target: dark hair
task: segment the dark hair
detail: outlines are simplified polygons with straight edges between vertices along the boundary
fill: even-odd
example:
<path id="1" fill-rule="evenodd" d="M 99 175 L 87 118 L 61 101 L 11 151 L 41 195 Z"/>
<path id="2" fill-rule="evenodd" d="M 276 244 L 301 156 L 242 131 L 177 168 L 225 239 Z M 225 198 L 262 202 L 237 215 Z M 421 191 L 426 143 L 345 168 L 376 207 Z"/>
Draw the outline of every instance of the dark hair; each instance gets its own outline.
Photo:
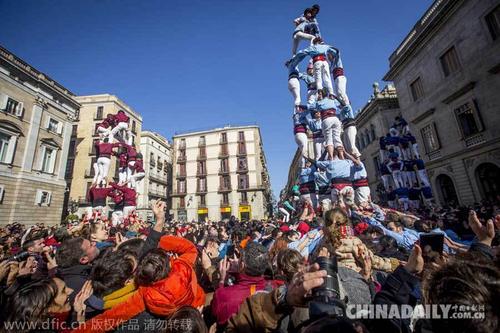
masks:
<path id="1" fill-rule="evenodd" d="M 37 230 L 33 231 L 30 231 L 25 240 L 22 246 L 23 251 L 27 251 L 29 247 L 33 246 L 35 241 L 41 239 L 45 238 L 47 235 L 47 230 Z"/>
<path id="2" fill-rule="evenodd" d="M 288 248 L 280 250 L 277 256 L 277 264 L 278 270 L 282 271 L 287 283 L 290 283 L 295 273 L 299 271 L 300 266 L 304 264 L 304 259 L 300 253 L 296 250 Z"/>
<path id="3" fill-rule="evenodd" d="M 55 240 L 60 243 L 65 241 L 66 240 L 71 238 L 71 236 L 68 231 L 66 227 L 60 227 L 56 229 L 53 234 Z"/>
<path id="4" fill-rule="evenodd" d="M 459 320 L 453 319 L 453 312 L 461 310 L 451 308 L 450 319 L 432 320 L 432 331 L 437 332 L 498 332 L 500 328 L 498 310 L 500 306 L 500 271 L 491 260 L 485 260 L 480 256 L 476 256 L 469 253 L 460 255 L 429 275 L 423 282 L 423 293 L 426 304 L 449 304 L 470 306 L 477 305 L 484 305 L 484 316 L 480 319 L 467 319 Z"/>
<path id="5" fill-rule="evenodd" d="M 135 279 L 137 286 L 147 286 L 168 276 L 170 269 L 169 255 L 166 251 L 160 248 L 157 248 L 150 251 L 144 256 L 138 266 L 136 275 Z"/>
<path id="6" fill-rule="evenodd" d="M 116 250 L 125 251 L 132 254 L 137 258 L 138 258 L 141 252 L 145 242 L 143 239 L 139 238 L 133 238 L 121 243 Z"/>
<path id="7" fill-rule="evenodd" d="M 418 220 L 414 222 L 414 227 L 416 231 L 421 232 L 428 232 L 429 227 L 427 223 L 426 222 L 421 220 Z"/>
<path id="8" fill-rule="evenodd" d="M 303 13 L 303 14 L 305 17 L 307 13 L 310 13 L 312 16 L 313 12 L 312 8 L 306 8 Z"/>
<path id="9" fill-rule="evenodd" d="M 10 297 L 6 306 L 7 317 L 5 322 L 12 323 L 17 323 L 12 329 L 8 329 L 5 325 L 6 332 L 28 332 L 35 328 L 31 326 L 35 323 L 35 327 L 39 326 L 43 320 L 47 318 L 48 316 L 47 310 L 56 297 L 58 290 L 56 283 L 53 279 L 45 279 L 29 283 L 21 287 Z"/>
<path id="10" fill-rule="evenodd" d="M 80 237 L 65 240 L 57 250 L 55 258 L 59 268 L 67 268 L 73 266 L 80 265 L 80 259 L 86 255 L 85 251 L 81 248 L 85 238 Z"/>
<path id="11" fill-rule="evenodd" d="M 258 243 L 253 242 L 249 242 L 245 248 L 243 253 L 244 273 L 250 276 L 262 276 L 268 267 L 269 265 L 269 255 L 266 248 L 262 245 Z"/>
<path id="12" fill-rule="evenodd" d="M 189 306 L 183 306 L 176 311 L 169 319 L 169 321 L 178 322 L 178 325 L 167 325 L 167 329 L 164 333 L 208 333 L 208 329 L 203 318 L 200 313 L 196 308 Z M 182 324 L 186 322 L 190 324 L 187 325 Z"/>
<path id="13" fill-rule="evenodd" d="M 120 251 L 109 252 L 94 263 L 91 273 L 92 286 L 95 294 L 98 298 L 109 294 L 125 286 L 126 282 L 133 274 L 134 268 L 134 264 L 130 257 L 125 253 Z"/>

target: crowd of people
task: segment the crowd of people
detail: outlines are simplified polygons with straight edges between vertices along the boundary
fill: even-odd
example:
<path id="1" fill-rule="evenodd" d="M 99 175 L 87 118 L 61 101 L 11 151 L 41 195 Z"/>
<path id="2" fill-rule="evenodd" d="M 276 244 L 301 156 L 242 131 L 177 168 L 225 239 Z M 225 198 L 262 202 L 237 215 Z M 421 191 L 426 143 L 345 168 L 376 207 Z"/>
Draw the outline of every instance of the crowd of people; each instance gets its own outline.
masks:
<path id="1" fill-rule="evenodd" d="M 356 132 L 348 99 L 338 50 L 322 43 L 317 18 L 320 8 L 315 4 L 294 21 L 293 57 L 287 64 L 292 70 L 305 55 L 313 56 L 314 86 L 308 92 L 308 106 L 304 107 L 294 98 L 295 135 L 300 147 L 308 129 L 322 129 L 315 133 L 322 141 L 313 159 L 304 154 L 297 187 L 284 199 L 276 216 L 262 220 L 240 221 L 234 217 L 222 221 L 184 222 L 171 220 L 166 215 L 166 204 L 160 200 L 153 203 L 154 221 L 147 223 L 128 212 L 136 181 L 141 178 L 141 159 L 127 140 L 127 122 L 125 118 L 110 121 L 97 129 L 102 136 L 99 142 L 96 185 L 90 192 L 93 208 L 80 219 L 52 226 L 26 221 L 0 227 L 0 331 L 9 333 L 26 332 L 375 332 L 498 332 L 500 300 L 500 200 L 459 208 L 421 207 L 414 213 L 377 205 L 371 199 L 364 168 L 355 145 Z M 120 183 L 108 188 L 106 182 L 108 161 L 113 153 L 119 157 L 121 170 Z M 122 214 L 108 219 L 102 208 L 109 193 L 116 203 L 123 203 Z M 296 52 L 302 39 L 312 40 L 313 45 L 304 50 Z M 328 59 L 333 64 L 336 87 L 333 92 Z M 408 153 L 391 148 L 397 153 L 406 158 Z M 339 136 L 344 131 L 346 148 Z M 295 92 L 297 82 L 288 82 Z M 410 308 L 410 316 L 402 315 Z"/>

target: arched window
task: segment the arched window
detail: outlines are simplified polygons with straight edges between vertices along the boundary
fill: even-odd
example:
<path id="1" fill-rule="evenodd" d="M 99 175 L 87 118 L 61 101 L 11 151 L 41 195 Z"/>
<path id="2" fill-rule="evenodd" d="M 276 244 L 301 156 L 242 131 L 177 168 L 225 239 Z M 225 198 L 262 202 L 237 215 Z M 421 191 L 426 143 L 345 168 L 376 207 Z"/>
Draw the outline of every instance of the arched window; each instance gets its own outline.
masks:
<path id="1" fill-rule="evenodd" d="M 442 205 L 447 205 L 454 206 L 458 205 L 458 199 L 454 184 L 452 179 L 448 175 L 442 174 L 436 178 L 436 182 L 439 192 Z"/>
<path id="2" fill-rule="evenodd" d="M 482 199 L 485 199 L 493 201 L 495 200 L 497 195 L 500 194 L 500 168 L 492 163 L 483 163 L 477 167 L 475 172 L 478 183 L 481 193 Z"/>

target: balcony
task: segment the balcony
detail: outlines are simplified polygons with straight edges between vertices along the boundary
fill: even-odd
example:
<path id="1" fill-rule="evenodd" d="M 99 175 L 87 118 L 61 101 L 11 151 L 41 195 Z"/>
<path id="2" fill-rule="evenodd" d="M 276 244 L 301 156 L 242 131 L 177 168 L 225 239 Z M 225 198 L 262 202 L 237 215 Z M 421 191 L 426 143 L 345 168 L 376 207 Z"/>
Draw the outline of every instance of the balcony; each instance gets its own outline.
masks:
<path id="1" fill-rule="evenodd" d="M 229 156 L 229 153 L 226 149 L 226 151 L 220 151 L 218 156 L 220 160 L 221 159 L 230 157 Z"/>
<path id="2" fill-rule="evenodd" d="M 232 190 L 232 186 L 230 185 L 226 186 L 219 186 L 218 192 L 220 193 L 224 193 L 231 192 Z"/>
<path id="3" fill-rule="evenodd" d="M 247 173 L 248 171 L 248 167 L 244 166 L 246 167 L 240 167 L 237 169 L 237 173 Z"/>
<path id="4" fill-rule="evenodd" d="M 206 203 L 204 203 L 198 202 L 198 209 L 203 208 L 207 208 L 207 207 Z"/>
<path id="5" fill-rule="evenodd" d="M 150 172 L 149 175 L 150 179 L 153 181 L 160 183 L 164 185 L 168 185 L 168 178 L 166 174 L 164 174 L 157 172 Z"/>
<path id="6" fill-rule="evenodd" d="M 181 155 L 177 157 L 177 163 L 181 163 L 186 162 L 186 155 Z"/>
<path id="7" fill-rule="evenodd" d="M 246 149 L 238 149 L 237 154 L 237 156 L 246 156 L 247 154 L 247 153 Z"/>
<path id="8" fill-rule="evenodd" d="M 231 205 L 229 201 L 226 202 L 222 200 L 220 202 L 220 207 L 231 207 Z"/>
<path id="9" fill-rule="evenodd" d="M 180 172 L 179 174 L 179 171 L 176 175 L 176 178 L 179 179 L 185 179 L 186 177 L 186 173 L 184 172 Z"/>
<path id="10" fill-rule="evenodd" d="M 197 161 L 202 161 L 207 159 L 207 157 L 206 153 L 202 154 L 199 154 L 197 157 Z"/>
<path id="11" fill-rule="evenodd" d="M 221 168 L 220 170 L 219 168 L 219 175 L 229 175 L 230 173 L 229 169 L 228 168 L 226 169 Z"/>
<path id="12" fill-rule="evenodd" d="M 246 206 L 249 205 L 248 199 L 244 200 L 240 200 L 240 203 L 238 204 Z"/>
<path id="13" fill-rule="evenodd" d="M 207 171 L 205 170 L 197 170 L 196 176 L 199 177 L 206 177 L 207 175 Z"/>
<path id="14" fill-rule="evenodd" d="M 151 189 L 149 189 L 148 192 L 149 195 L 155 197 L 163 198 L 166 199 L 167 197 L 167 190 L 162 191 Z"/>
<path id="15" fill-rule="evenodd" d="M 173 191 L 171 195 L 171 196 L 176 197 L 182 196 L 186 196 L 186 194 L 187 194 L 185 189 L 179 189 L 181 190 Z"/>
<path id="16" fill-rule="evenodd" d="M 186 208 L 185 204 L 177 203 L 176 208 L 179 210 L 185 210 Z"/>
<path id="17" fill-rule="evenodd" d="M 198 147 L 206 147 L 206 141 L 203 140 L 198 143 Z"/>
<path id="18" fill-rule="evenodd" d="M 202 194 L 206 194 L 207 192 L 207 188 L 205 187 L 206 188 L 202 188 L 198 187 L 196 191 L 196 192 L 197 195 Z"/>

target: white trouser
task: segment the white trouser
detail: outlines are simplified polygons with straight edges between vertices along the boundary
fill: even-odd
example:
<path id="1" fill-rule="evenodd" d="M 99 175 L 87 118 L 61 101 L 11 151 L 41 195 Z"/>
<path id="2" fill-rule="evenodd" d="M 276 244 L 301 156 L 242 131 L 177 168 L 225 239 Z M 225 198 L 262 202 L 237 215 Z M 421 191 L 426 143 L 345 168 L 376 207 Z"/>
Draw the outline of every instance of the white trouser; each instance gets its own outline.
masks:
<path id="1" fill-rule="evenodd" d="M 99 174 L 99 168 L 97 162 L 96 162 L 92 164 L 94 165 L 93 166 L 94 174 L 93 183 L 97 183 L 97 181 Z"/>
<path id="2" fill-rule="evenodd" d="M 295 141 L 302 152 L 302 156 L 307 156 L 307 150 L 308 146 L 307 144 L 308 140 L 307 135 L 306 133 L 301 133 L 301 132 L 295 134 Z M 305 159 L 302 157 L 301 158 L 301 167 L 303 168 L 305 165 Z"/>
<path id="3" fill-rule="evenodd" d="M 403 178 L 402 180 L 401 171 L 399 170 L 395 170 L 397 171 L 392 171 L 392 174 L 395 185 L 395 189 L 396 188 L 404 187 Z"/>
<path id="4" fill-rule="evenodd" d="M 314 145 L 315 159 L 318 160 L 319 160 L 323 152 L 323 145 L 325 141 L 324 138 L 320 137 L 321 138 L 315 138 L 313 139 Z"/>
<path id="5" fill-rule="evenodd" d="M 122 223 L 124 218 L 123 211 L 121 210 L 116 210 L 114 211 L 113 211 L 111 219 L 112 221 L 112 225 L 115 226 L 116 226 Z"/>
<path id="6" fill-rule="evenodd" d="M 330 94 L 334 94 L 333 89 L 330 73 L 330 69 L 329 65 L 327 61 L 324 61 L 320 60 L 322 61 L 317 61 L 313 64 L 314 68 L 314 76 L 316 83 L 317 90 L 322 90 L 324 85 L 328 90 L 329 95 Z"/>
<path id="7" fill-rule="evenodd" d="M 136 206 L 125 206 L 123 209 L 123 214 L 124 218 L 126 218 L 130 216 L 136 209 Z"/>
<path id="8" fill-rule="evenodd" d="M 317 100 L 317 90 L 313 89 L 311 89 L 307 91 L 307 103 L 310 105 L 314 104 Z"/>
<path id="9" fill-rule="evenodd" d="M 386 174 L 381 176 L 384 187 L 384 188 L 387 192 L 389 190 L 391 175 Z"/>
<path id="10" fill-rule="evenodd" d="M 114 139 L 116 135 L 119 131 L 126 130 L 128 129 L 128 123 L 124 122 L 120 122 L 113 128 L 111 132 L 111 136 L 110 137 Z M 122 137 L 123 139 L 123 134 Z M 111 141 L 110 143 L 112 143 Z"/>
<path id="11" fill-rule="evenodd" d="M 295 55 L 299 44 L 301 40 L 310 40 L 311 44 L 312 42 L 312 40 L 316 37 L 313 35 L 302 32 L 298 32 L 293 35 L 292 55 Z"/>
<path id="12" fill-rule="evenodd" d="M 360 156 L 361 155 L 357 147 L 356 146 L 356 140 L 357 130 L 356 126 L 352 125 L 345 128 L 344 129 L 344 130 L 346 141 L 347 150 L 356 157 Z"/>
<path id="13" fill-rule="evenodd" d="M 288 88 L 292 95 L 294 100 L 294 105 L 296 106 L 300 105 L 301 101 L 300 90 L 300 83 L 298 79 L 294 77 L 288 80 Z"/>
<path id="14" fill-rule="evenodd" d="M 345 76 L 342 75 L 335 78 L 335 93 L 338 98 L 342 101 L 344 105 L 348 105 L 350 104 L 349 99 L 346 93 L 346 84 L 347 80 Z"/>
<path id="15" fill-rule="evenodd" d="M 351 186 L 347 186 L 343 188 L 341 189 L 343 190 L 338 190 L 334 188 L 333 187 L 331 191 L 331 195 L 332 205 L 335 207 L 345 207 L 345 205 L 352 205 L 354 202 L 354 190 Z"/>
<path id="16" fill-rule="evenodd" d="M 97 184 L 100 184 L 103 180 L 107 178 L 111 162 L 111 159 L 107 157 L 99 157 L 97 160 L 98 173 L 97 180 Z"/>
<path id="17" fill-rule="evenodd" d="M 120 167 L 119 170 L 119 183 L 123 184 L 123 183 L 127 181 L 127 173 L 128 175 L 127 167 Z"/>
<path id="18" fill-rule="evenodd" d="M 322 131 L 326 146 L 330 146 L 332 145 L 336 148 L 342 146 L 341 136 L 341 132 L 342 126 L 340 120 L 336 116 L 332 116 L 322 120 Z"/>
<path id="19" fill-rule="evenodd" d="M 129 183 L 130 182 L 132 174 L 133 174 L 133 168 L 135 165 L 135 161 L 130 161 L 128 162 L 127 173 L 126 179 Z"/>
<path id="20" fill-rule="evenodd" d="M 300 199 L 305 202 L 309 202 L 315 210 L 318 206 L 318 195 L 315 193 L 311 193 L 307 194 L 301 194 Z"/>
<path id="21" fill-rule="evenodd" d="M 401 147 L 402 159 L 405 160 L 409 160 L 413 159 L 411 157 L 411 151 L 410 147 L 405 148 Z"/>
<path id="22" fill-rule="evenodd" d="M 109 128 L 105 128 L 101 126 L 100 125 L 97 129 L 97 132 L 101 138 L 102 139 L 106 137 L 108 137 L 109 140 L 111 140 L 111 130 Z"/>
<path id="23" fill-rule="evenodd" d="M 418 177 L 421 184 L 422 185 L 426 187 L 430 186 L 430 183 L 425 169 L 421 169 L 423 170 L 418 170 Z"/>
<path id="24" fill-rule="evenodd" d="M 94 212 L 96 216 L 99 215 L 101 216 L 105 214 L 105 207 L 103 206 L 97 206 L 93 207 L 88 207 L 87 210 L 87 219 L 90 219 L 94 217 Z"/>
<path id="25" fill-rule="evenodd" d="M 411 188 L 413 184 L 411 183 L 411 179 L 409 175 L 409 172 L 405 171 L 401 171 L 401 177 L 403 181 L 404 187 L 406 187 Z"/>
<path id="26" fill-rule="evenodd" d="M 412 144 L 412 149 L 413 155 L 415 159 L 419 159 L 420 157 L 418 150 L 418 144 L 416 143 L 414 144 Z"/>
<path id="27" fill-rule="evenodd" d="M 137 185 L 138 182 L 144 178 L 145 174 L 145 172 L 137 172 L 130 177 L 131 187 L 135 189 L 136 189 Z"/>
<path id="28" fill-rule="evenodd" d="M 410 171 L 408 172 L 407 173 L 407 177 L 409 177 L 411 188 L 416 182 L 417 184 L 417 179 L 416 172 L 414 171 Z"/>
<path id="29" fill-rule="evenodd" d="M 332 208 L 331 205 L 331 194 L 323 194 L 318 196 L 319 206 L 320 204 L 323 213 L 324 213 Z"/>
<path id="30" fill-rule="evenodd" d="M 289 221 L 290 215 L 288 211 L 286 209 L 282 207 L 280 207 L 279 210 L 284 216 L 283 217 L 283 222 L 286 223 Z"/>
<path id="31" fill-rule="evenodd" d="M 371 193 L 370 192 L 370 188 L 367 186 L 360 186 L 362 187 L 357 187 L 355 190 L 355 200 L 358 205 L 359 205 L 365 202 L 369 202 Z"/>
<path id="32" fill-rule="evenodd" d="M 398 199 L 399 206 L 405 211 L 409 210 L 408 209 L 408 205 L 409 201 L 407 197 L 403 197 Z"/>

